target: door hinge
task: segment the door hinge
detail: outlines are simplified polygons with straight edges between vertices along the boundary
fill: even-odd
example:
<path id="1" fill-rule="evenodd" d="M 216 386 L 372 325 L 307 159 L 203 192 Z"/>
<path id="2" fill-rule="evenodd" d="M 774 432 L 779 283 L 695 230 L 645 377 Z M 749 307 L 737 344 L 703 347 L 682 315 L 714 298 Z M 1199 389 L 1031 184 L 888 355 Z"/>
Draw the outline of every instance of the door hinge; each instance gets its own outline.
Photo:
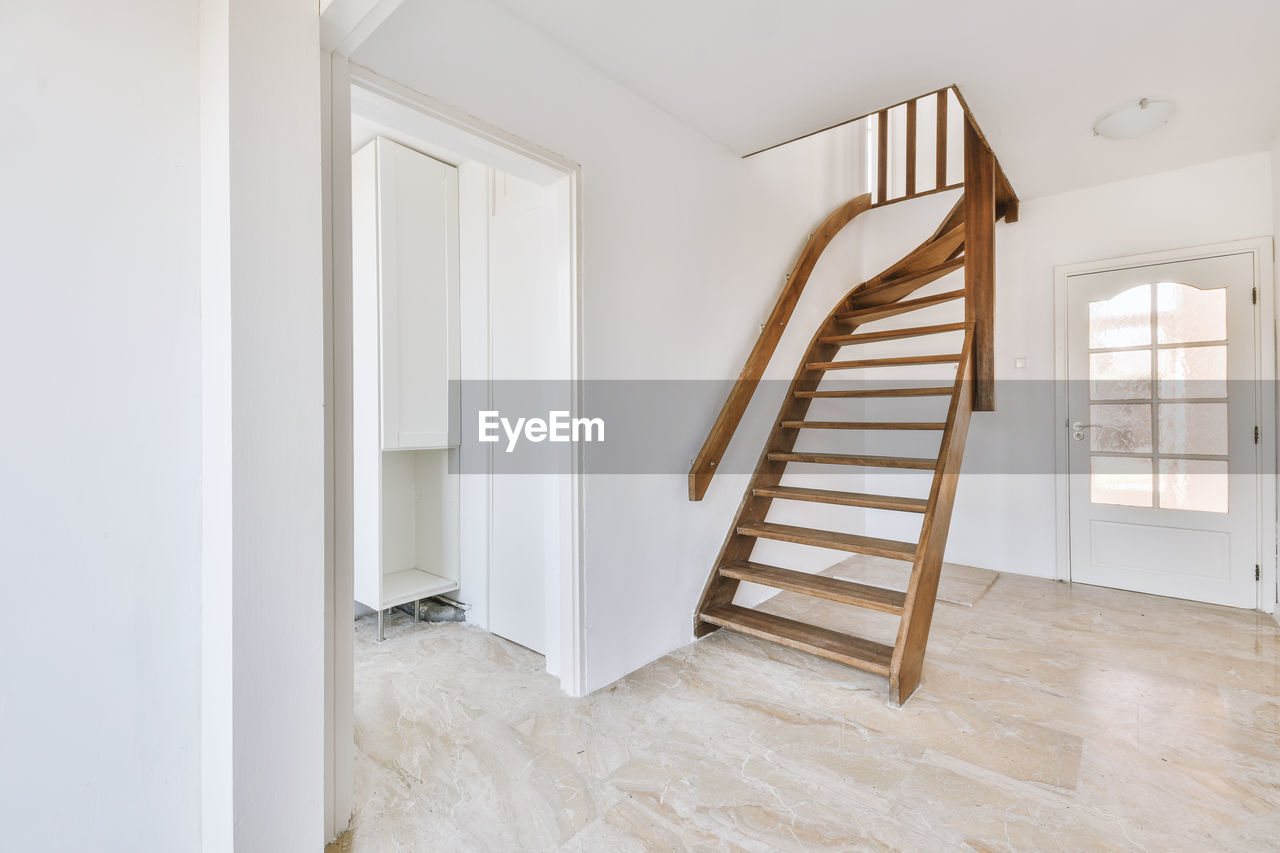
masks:
<path id="1" fill-rule="evenodd" d="M 1254 431 L 1254 437 L 1255 445 L 1259 444 L 1260 440 L 1260 430 L 1259 426 L 1255 426 Z"/>
<path id="2" fill-rule="evenodd" d="M 1260 565 L 1256 564 L 1255 567 L 1255 581 L 1260 581 L 1261 579 Z"/>
<path id="3" fill-rule="evenodd" d="M 1256 305 L 1258 302 L 1258 288 L 1254 287 L 1252 290 L 1252 303 Z"/>

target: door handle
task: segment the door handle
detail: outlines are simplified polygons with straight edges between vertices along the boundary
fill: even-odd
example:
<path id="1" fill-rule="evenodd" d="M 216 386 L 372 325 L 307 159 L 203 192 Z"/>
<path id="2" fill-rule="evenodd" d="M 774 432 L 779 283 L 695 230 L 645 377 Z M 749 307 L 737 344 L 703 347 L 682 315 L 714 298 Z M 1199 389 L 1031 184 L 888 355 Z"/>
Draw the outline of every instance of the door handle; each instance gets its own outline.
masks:
<path id="1" fill-rule="evenodd" d="M 1084 430 L 1091 427 L 1093 425 L 1077 421 L 1071 424 L 1072 438 L 1076 441 L 1080 441 L 1084 440 L 1085 436 Z"/>

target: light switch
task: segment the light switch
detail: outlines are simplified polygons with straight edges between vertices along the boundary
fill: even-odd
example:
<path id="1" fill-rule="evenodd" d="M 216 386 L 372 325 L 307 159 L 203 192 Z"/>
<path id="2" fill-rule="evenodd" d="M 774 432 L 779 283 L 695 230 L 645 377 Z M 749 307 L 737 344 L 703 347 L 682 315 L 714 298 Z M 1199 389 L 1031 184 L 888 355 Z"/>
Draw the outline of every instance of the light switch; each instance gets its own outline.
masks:
<path id="1" fill-rule="evenodd" d="M 1014 365 L 1015 369 L 1026 369 L 1027 365 L 1027 357 L 1016 357 L 1014 360 Z"/>

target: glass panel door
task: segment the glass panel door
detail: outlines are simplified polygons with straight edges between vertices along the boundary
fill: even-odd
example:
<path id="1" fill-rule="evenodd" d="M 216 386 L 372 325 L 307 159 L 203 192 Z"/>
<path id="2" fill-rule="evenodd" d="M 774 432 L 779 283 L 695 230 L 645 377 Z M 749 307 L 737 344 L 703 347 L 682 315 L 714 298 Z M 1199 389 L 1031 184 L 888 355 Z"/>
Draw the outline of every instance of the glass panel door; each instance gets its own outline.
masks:
<path id="1" fill-rule="evenodd" d="M 1253 577 L 1258 557 L 1257 401 L 1254 380 L 1257 319 L 1252 299 L 1254 265 L 1252 253 L 1070 276 L 1067 286 L 1068 419 L 1064 425 L 1070 470 L 1070 562 L 1073 581 L 1246 607 L 1256 606 L 1258 586 Z"/>

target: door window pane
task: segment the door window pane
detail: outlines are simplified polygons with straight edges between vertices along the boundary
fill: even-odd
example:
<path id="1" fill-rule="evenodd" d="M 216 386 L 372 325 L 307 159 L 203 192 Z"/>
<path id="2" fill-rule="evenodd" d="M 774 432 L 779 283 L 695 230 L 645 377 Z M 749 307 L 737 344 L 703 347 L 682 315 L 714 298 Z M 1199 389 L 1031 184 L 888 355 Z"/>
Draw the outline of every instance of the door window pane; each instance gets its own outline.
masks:
<path id="1" fill-rule="evenodd" d="M 1225 340 L 1227 335 L 1226 328 L 1226 289 L 1201 290 L 1191 286 L 1164 281 L 1156 286 L 1158 342 L 1162 344 Z"/>
<path id="2" fill-rule="evenodd" d="M 1106 404 L 1090 406 L 1090 450 L 1109 452 L 1151 453 L 1152 449 L 1152 414 L 1150 404 Z"/>
<path id="3" fill-rule="evenodd" d="M 1155 507 L 1206 512 L 1226 512 L 1228 500 L 1228 364 L 1227 339 L 1227 288 L 1202 289 L 1176 282 L 1163 282 L 1135 286 L 1110 298 L 1089 303 L 1089 437 L 1091 498 L 1094 503 L 1134 507 Z M 1220 460 L 1163 458 L 1167 456 L 1218 456 Z"/>
<path id="4" fill-rule="evenodd" d="M 1091 499 L 1093 503 L 1143 507 L 1153 507 L 1152 460 L 1147 458 L 1092 456 L 1090 460 L 1091 470 Z"/>
<path id="5" fill-rule="evenodd" d="M 1143 346 L 1151 344 L 1151 285 L 1140 285 L 1117 295 L 1107 300 L 1089 303 L 1089 348 Z"/>
<path id="6" fill-rule="evenodd" d="M 1163 349 L 1158 351 L 1159 393 L 1160 398 L 1206 398 L 1227 396 L 1227 346 L 1209 346 Z"/>
<path id="7" fill-rule="evenodd" d="M 1090 353 L 1090 397 L 1095 400 L 1134 399 L 1151 399 L 1151 356 L 1149 350 L 1121 352 Z"/>
<path id="8" fill-rule="evenodd" d="M 1160 463 L 1159 486 L 1160 508 L 1224 513 L 1228 512 L 1228 463 L 1224 461 L 1162 459 Z"/>
<path id="9" fill-rule="evenodd" d="M 1228 448 L 1228 405 L 1224 403 L 1160 403 L 1159 408 L 1159 449 L 1161 453 L 1226 455 Z"/>

